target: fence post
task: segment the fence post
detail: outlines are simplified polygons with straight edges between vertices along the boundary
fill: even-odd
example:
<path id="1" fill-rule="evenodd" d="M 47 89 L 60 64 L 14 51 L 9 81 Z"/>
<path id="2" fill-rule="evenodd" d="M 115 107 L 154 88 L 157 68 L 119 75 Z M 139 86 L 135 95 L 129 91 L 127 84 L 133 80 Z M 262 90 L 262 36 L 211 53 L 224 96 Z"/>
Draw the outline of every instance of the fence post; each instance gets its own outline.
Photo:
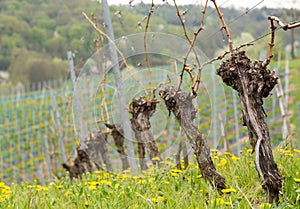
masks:
<path id="1" fill-rule="evenodd" d="M 120 103 L 119 107 L 121 111 L 121 119 L 127 146 L 127 152 L 129 156 L 129 162 L 132 173 L 136 173 L 137 169 L 135 156 L 133 143 L 132 142 L 132 135 L 131 130 L 128 113 L 127 114 L 126 107 L 125 96 L 124 91 L 122 88 L 122 83 L 121 76 L 117 51 L 116 50 L 111 42 L 109 42 L 109 48 L 112 61 L 114 65 L 113 67 L 113 71 L 118 94 Z M 114 40 L 114 35 L 110 14 L 110 10 L 108 5 L 107 0 L 103 0 L 101 1 L 102 5 L 102 8 L 104 16 L 104 20 L 107 26 L 106 31 L 111 40 Z"/>
<path id="2" fill-rule="evenodd" d="M 300 141 L 300 101 L 298 104 L 298 137 Z"/>
<path id="3" fill-rule="evenodd" d="M 53 180 L 53 173 L 51 164 L 51 160 L 49 151 L 49 147 L 47 135 L 47 131 L 46 130 L 44 137 L 45 150 L 46 160 L 47 165 L 49 174 L 50 176 L 50 182 L 54 181 Z"/>
<path id="4" fill-rule="evenodd" d="M 66 53 L 69 61 L 69 66 L 73 88 L 74 101 L 75 109 L 75 115 L 74 122 L 79 128 L 79 133 L 76 133 L 80 141 L 80 149 L 84 149 L 88 147 L 87 146 L 84 141 L 85 133 L 84 135 L 83 121 L 82 116 L 81 107 L 77 92 L 76 85 L 76 77 L 74 69 L 74 63 L 71 50 Z M 75 130 L 76 132 L 76 129 Z"/>
<path id="5" fill-rule="evenodd" d="M 213 122 L 213 145 L 216 150 L 217 146 L 217 121 L 218 123 L 217 114 L 217 109 L 216 105 L 217 101 L 216 94 L 216 83 L 215 79 L 216 73 L 215 75 L 216 69 L 215 71 L 215 66 L 216 65 L 212 64 L 211 77 L 212 81 L 213 99 L 212 97 L 213 105 L 212 110 L 213 116 L 212 114 Z"/>
<path id="6" fill-rule="evenodd" d="M 239 130 L 238 115 L 237 102 L 237 98 L 236 94 L 237 94 L 235 90 L 233 90 L 233 98 L 234 112 L 235 128 L 235 133 L 237 144 L 237 154 L 239 157 L 240 153 L 241 147 L 239 136 Z"/>
<path id="7" fill-rule="evenodd" d="M 60 121 L 60 115 L 59 110 L 57 105 L 55 96 L 53 92 L 51 92 L 51 98 L 53 106 L 53 108 L 55 112 L 57 127 L 58 135 L 59 144 L 61 149 L 63 160 L 65 162 L 67 162 L 67 159 L 65 151 L 64 143 L 62 137 L 63 139 L 62 133 L 62 129 Z"/>

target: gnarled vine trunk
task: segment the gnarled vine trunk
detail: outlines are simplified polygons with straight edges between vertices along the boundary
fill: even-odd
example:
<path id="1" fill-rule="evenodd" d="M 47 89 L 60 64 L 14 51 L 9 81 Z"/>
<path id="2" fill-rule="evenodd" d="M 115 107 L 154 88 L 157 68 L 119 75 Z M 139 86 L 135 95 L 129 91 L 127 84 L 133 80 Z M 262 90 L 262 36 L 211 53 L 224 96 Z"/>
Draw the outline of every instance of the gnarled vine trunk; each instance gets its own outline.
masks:
<path id="1" fill-rule="evenodd" d="M 106 168 L 108 171 L 112 171 L 112 167 L 110 159 L 108 154 L 107 141 L 107 133 L 102 133 L 101 131 L 97 131 L 89 134 L 89 135 L 85 140 L 86 147 L 81 149 L 79 145 L 76 149 L 77 155 L 73 162 L 73 165 L 67 165 L 65 162 L 62 166 L 69 172 L 71 179 L 76 178 L 80 179 L 83 173 L 90 172 L 90 173 L 94 171 Z M 99 151 L 101 153 L 102 161 L 99 155 Z"/>
<path id="2" fill-rule="evenodd" d="M 177 90 L 175 87 L 171 86 L 172 87 L 167 87 L 159 93 L 164 100 L 167 107 L 169 111 L 173 113 L 180 124 L 181 128 L 185 133 L 187 137 L 192 144 L 197 161 L 199 167 L 201 171 L 203 178 L 215 185 L 219 189 L 225 189 L 225 178 L 223 177 L 217 172 L 215 167 L 210 156 L 210 149 L 206 141 L 205 135 L 199 132 L 197 127 L 193 121 L 195 118 L 197 112 L 192 102 L 196 96 L 190 93 L 182 92 L 181 90 Z"/>
<path id="3" fill-rule="evenodd" d="M 248 127 L 250 143 L 256 155 L 256 168 L 260 177 L 263 179 L 262 185 L 264 189 L 268 191 L 269 195 L 269 202 L 278 202 L 279 198 L 279 192 L 282 186 L 282 177 L 273 158 L 270 140 L 270 135 L 268 126 L 264 118 L 266 115 L 263 108 L 263 97 L 267 97 L 277 83 L 278 78 L 274 73 L 267 69 L 267 66 L 270 60 L 252 62 L 246 55 L 244 51 L 240 51 L 231 55 L 231 58 L 222 63 L 216 73 L 223 78 L 223 82 L 237 91 L 241 102 L 244 126 Z"/>
<path id="4" fill-rule="evenodd" d="M 124 132 L 123 128 L 119 125 L 113 124 L 104 123 L 107 128 L 111 129 L 111 134 L 114 140 L 114 142 L 117 148 L 117 152 L 119 153 L 122 164 L 122 169 L 125 170 L 129 169 L 130 168 L 129 164 L 125 150 L 124 143 Z"/>
<path id="5" fill-rule="evenodd" d="M 158 147 L 155 141 L 154 142 L 154 137 L 151 130 L 150 118 L 156 110 L 156 105 L 158 101 L 154 99 L 150 100 L 145 100 L 142 96 L 138 99 L 133 99 L 130 105 L 129 111 L 132 115 L 132 118 L 130 119 L 132 128 L 135 134 L 135 136 L 138 142 L 138 151 L 141 168 L 143 170 L 147 169 L 145 158 L 145 146 L 153 163 L 153 164 L 158 166 L 160 159 L 160 155 L 158 151 Z"/>

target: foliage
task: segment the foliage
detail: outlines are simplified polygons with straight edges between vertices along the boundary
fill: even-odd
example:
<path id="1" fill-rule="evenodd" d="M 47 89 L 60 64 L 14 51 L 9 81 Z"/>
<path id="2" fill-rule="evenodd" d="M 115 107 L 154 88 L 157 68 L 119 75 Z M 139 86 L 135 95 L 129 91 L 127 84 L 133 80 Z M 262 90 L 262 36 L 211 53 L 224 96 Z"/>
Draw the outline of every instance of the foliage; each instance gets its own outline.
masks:
<path id="1" fill-rule="evenodd" d="M 176 164 L 171 160 L 166 160 L 161 163 L 161 169 L 153 168 L 138 175 L 131 175 L 128 170 L 121 173 L 108 173 L 104 171 L 99 171 L 93 174 L 86 174 L 81 181 L 74 181 L 71 186 L 68 177 L 57 179 L 48 185 L 42 186 L 37 183 L 31 184 L 27 183 L 15 184 L 8 186 L 3 183 L 0 184 L 0 204 L 1 208 L 100 208 L 251 208 L 297 208 L 300 203 L 300 193 L 299 189 L 300 175 L 299 171 L 300 161 L 300 150 L 288 150 L 278 149 L 274 153 L 279 166 L 285 177 L 284 187 L 281 192 L 279 205 L 274 205 L 267 203 L 264 192 L 259 184 L 257 174 L 254 163 L 254 157 L 251 150 L 242 150 L 240 158 L 228 152 L 222 154 L 216 150 L 212 150 L 213 159 L 219 172 L 226 177 L 227 189 L 218 192 L 203 179 L 197 165 L 193 162 L 189 162 L 189 167 L 185 170 L 178 170 L 175 168 Z"/>
<path id="2" fill-rule="evenodd" d="M 36 53 L 45 55 L 51 63 L 51 58 L 56 57 L 66 60 L 66 51 L 71 50 L 76 54 L 75 61 L 78 63 L 83 62 L 95 52 L 94 40 L 98 38 L 98 36 L 91 26 L 82 18 L 81 12 L 83 11 L 90 15 L 95 17 L 98 25 L 104 30 L 103 26 L 104 20 L 102 15 L 101 6 L 98 1 L 82 1 L 78 0 L 70 1 L 57 0 L 53 1 L 44 1 L 34 0 L 26 1 L 11 0 L 9 1 L 0 1 L 0 28 L 2 33 L 0 43 L 0 70 L 22 71 L 22 73 L 15 74 L 14 81 L 24 81 L 23 77 L 27 77 L 21 68 L 15 69 L 19 66 L 15 64 L 15 51 L 20 50 L 25 50 L 29 53 L 28 59 Z M 229 21 L 229 25 L 231 29 L 233 37 L 239 37 L 242 31 L 249 33 L 254 37 L 264 34 L 269 31 L 267 16 L 273 14 L 286 15 L 287 21 L 291 20 L 290 13 L 285 10 L 274 10 L 265 8 L 252 10 L 246 15 L 239 17 L 245 11 L 228 8 L 221 8 L 224 15 Z M 111 12 L 116 39 L 134 33 L 142 32 L 145 25 L 144 16 L 148 14 L 149 5 L 141 3 L 133 7 L 125 6 L 120 7 L 116 6 L 111 6 Z M 223 40 L 222 34 L 218 32 L 219 27 L 218 22 L 213 9 L 209 7 L 207 13 L 204 29 L 201 33 L 197 41 L 197 45 L 209 56 L 213 56 L 216 50 L 224 47 L 225 43 Z M 181 27 L 175 12 L 175 8 L 169 5 L 160 5 L 155 8 L 153 17 L 151 20 L 149 31 L 153 31 L 174 34 L 183 37 Z M 180 7 L 181 11 L 189 9 L 186 18 L 186 24 L 189 34 L 193 32 L 200 22 L 199 13 L 201 9 L 198 5 L 188 5 Z M 114 15 L 115 11 L 121 11 L 121 17 Z M 283 43 L 288 40 L 286 32 L 283 37 Z M 140 21 L 141 27 L 137 26 Z M 161 63 L 158 59 L 156 62 Z M 20 78 L 16 77 L 20 74 Z"/>

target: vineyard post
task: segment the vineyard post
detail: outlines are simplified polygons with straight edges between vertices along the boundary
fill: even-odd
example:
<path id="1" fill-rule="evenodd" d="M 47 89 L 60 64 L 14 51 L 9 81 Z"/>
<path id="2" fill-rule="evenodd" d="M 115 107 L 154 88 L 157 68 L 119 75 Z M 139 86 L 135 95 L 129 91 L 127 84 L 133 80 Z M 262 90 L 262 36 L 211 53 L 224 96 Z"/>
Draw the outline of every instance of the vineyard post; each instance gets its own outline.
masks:
<path id="1" fill-rule="evenodd" d="M 76 119 L 76 121 L 74 117 L 74 122 L 79 128 L 79 133 L 75 133 L 78 134 L 79 134 L 80 146 L 81 149 L 86 148 L 86 146 L 84 140 L 84 136 L 83 123 L 81 109 L 80 103 L 77 92 L 76 87 L 76 77 L 74 69 L 74 63 L 71 50 L 67 52 L 67 57 L 69 61 L 69 66 L 71 77 L 72 82 L 73 86 L 74 96 L 75 105 Z M 75 130 L 76 132 L 76 129 Z"/>
<path id="2" fill-rule="evenodd" d="M 213 148 L 217 149 L 217 117 L 216 96 L 216 91 L 215 76 L 215 66 L 216 65 L 212 64 L 211 77 L 212 81 L 213 97 L 212 102 L 213 100 L 213 107 L 212 111 L 213 115 Z"/>
<path id="3" fill-rule="evenodd" d="M 298 102 L 298 135 L 300 141 L 300 102 Z"/>
<path id="4" fill-rule="evenodd" d="M 118 57 L 117 52 L 113 44 L 109 40 L 109 48 L 112 61 L 113 64 L 114 62 L 113 71 L 116 85 L 120 103 L 119 106 L 121 114 L 121 119 L 124 132 L 124 136 L 126 141 L 127 148 L 127 152 L 129 157 L 129 164 L 132 172 L 135 173 L 137 169 L 136 166 L 134 149 L 133 144 L 131 140 L 132 139 L 129 118 L 128 114 L 126 110 L 126 103 L 124 91 L 121 84 L 122 82 L 119 64 L 118 63 Z M 104 17 L 105 24 L 107 25 L 106 30 L 107 35 L 109 36 L 111 40 L 114 40 L 114 34 L 111 20 L 109 7 L 107 1 L 108 0 L 102 0 L 102 6 Z"/>
<path id="5" fill-rule="evenodd" d="M 237 98 L 237 94 L 235 90 L 233 89 L 232 88 L 233 94 L 233 98 L 234 112 L 235 128 L 235 133 L 237 145 L 237 154 L 239 157 L 240 153 L 241 147 L 239 136 L 239 128 L 238 115 L 237 102 L 238 104 Z"/>
<path id="6" fill-rule="evenodd" d="M 50 178 L 50 182 L 54 181 L 53 180 L 53 173 L 51 164 L 51 160 L 49 151 L 49 147 L 47 135 L 47 130 L 46 128 L 44 138 L 45 148 L 46 162 Z"/>
<path id="7" fill-rule="evenodd" d="M 60 113 L 57 105 L 55 96 L 53 92 L 51 92 L 51 96 L 54 112 L 55 110 L 56 124 L 58 133 L 58 137 L 59 143 L 61 150 L 64 163 L 65 162 L 67 162 L 67 159 L 65 151 L 64 142 L 63 143 L 62 129 L 60 121 Z"/>

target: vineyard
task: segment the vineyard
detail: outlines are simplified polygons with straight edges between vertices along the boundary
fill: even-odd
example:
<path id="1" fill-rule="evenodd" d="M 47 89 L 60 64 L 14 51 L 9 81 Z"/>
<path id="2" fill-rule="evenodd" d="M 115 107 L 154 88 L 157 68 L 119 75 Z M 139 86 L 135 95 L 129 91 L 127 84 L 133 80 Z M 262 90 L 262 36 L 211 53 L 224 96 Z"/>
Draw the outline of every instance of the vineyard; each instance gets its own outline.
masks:
<path id="1" fill-rule="evenodd" d="M 63 161 L 63 154 L 71 159 L 79 142 L 74 127 L 74 110 L 72 106 L 73 91 L 70 84 L 56 81 L 30 87 L 38 90 L 30 92 L 21 91 L 13 88 L 3 94 L 12 93 L 1 98 L 1 128 L 2 137 L 1 144 L 1 179 L 7 183 L 19 183 L 24 181 L 31 182 L 38 180 L 43 185 L 50 182 L 56 176 L 62 176 L 64 172 L 61 165 Z M 218 81 L 214 82 L 215 88 L 211 88 L 213 79 L 220 79 L 213 73 L 213 69 L 206 69 L 202 75 L 209 81 L 203 83 L 199 93 L 198 106 L 199 115 L 198 119 L 199 129 L 208 134 L 210 147 L 223 150 L 229 151 L 238 155 L 238 150 L 248 148 L 247 131 L 240 124 L 236 127 L 235 119 L 240 120 L 240 107 L 235 113 L 234 106 L 234 92 L 227 87 L 223 86 L 224 90 L 219 90 Z M 159 151 L 166 157 L 173 157 L 176 151 L 176 147 L 178 142 L 179 128 L 177 123 L 171 120 L 163 106 L 159 106 L 157 110 L 161 113 L 155 115 L 153 129 L 155 140 L 159 145 Z M 100 105 L 101 97 L 97 89 L 98 81 L 91 82 L 90 78 L 80 93 L 81 100 L 93 103 L 89 109 L 85 109 L 83 113 L 87 131 L 94 131 L 104 125 L 99 123 L 101 110 Z M 265 110 L 268 116 L 267 120 L 270 126 L 273 147 L 279 145 L 282 141 L 282 120 L 278 98 L 274 90 L 273 96 L 266 99 L 265 104 Z M 153 69 L 156 83 L 166 80 L 168 74 L 172 75 L 171 65 Z M 116 148 L 109 137 L 108 141 L 111 158 L 115 161 L 115 169 L 119 172 L 121 166 L 116 153 Z M 221 123 L 225 124 L 226 139 L 228 144 L 227 149 L 224 145 L 224 140 L 221 135 Z M 57 121 L 56 108 L 60 115 L 59 119 L 61 128 L 61 139 L 64 143 L 60 143 Z M 107 98 L 115 97 L 112 85 Z M 161 68 L 165 69 L 165 76 L 155 72 Z M 164 123 L 163 128 L 155 125 Z M 108 103 L 110 110 L 114 104 Z M 284 69 L 280 69 L 280 73 L 284 74 Z M 117 113 L 111 117 L 117 117 Z M 128 87 L 133 85 L 129 82 Z"/>

